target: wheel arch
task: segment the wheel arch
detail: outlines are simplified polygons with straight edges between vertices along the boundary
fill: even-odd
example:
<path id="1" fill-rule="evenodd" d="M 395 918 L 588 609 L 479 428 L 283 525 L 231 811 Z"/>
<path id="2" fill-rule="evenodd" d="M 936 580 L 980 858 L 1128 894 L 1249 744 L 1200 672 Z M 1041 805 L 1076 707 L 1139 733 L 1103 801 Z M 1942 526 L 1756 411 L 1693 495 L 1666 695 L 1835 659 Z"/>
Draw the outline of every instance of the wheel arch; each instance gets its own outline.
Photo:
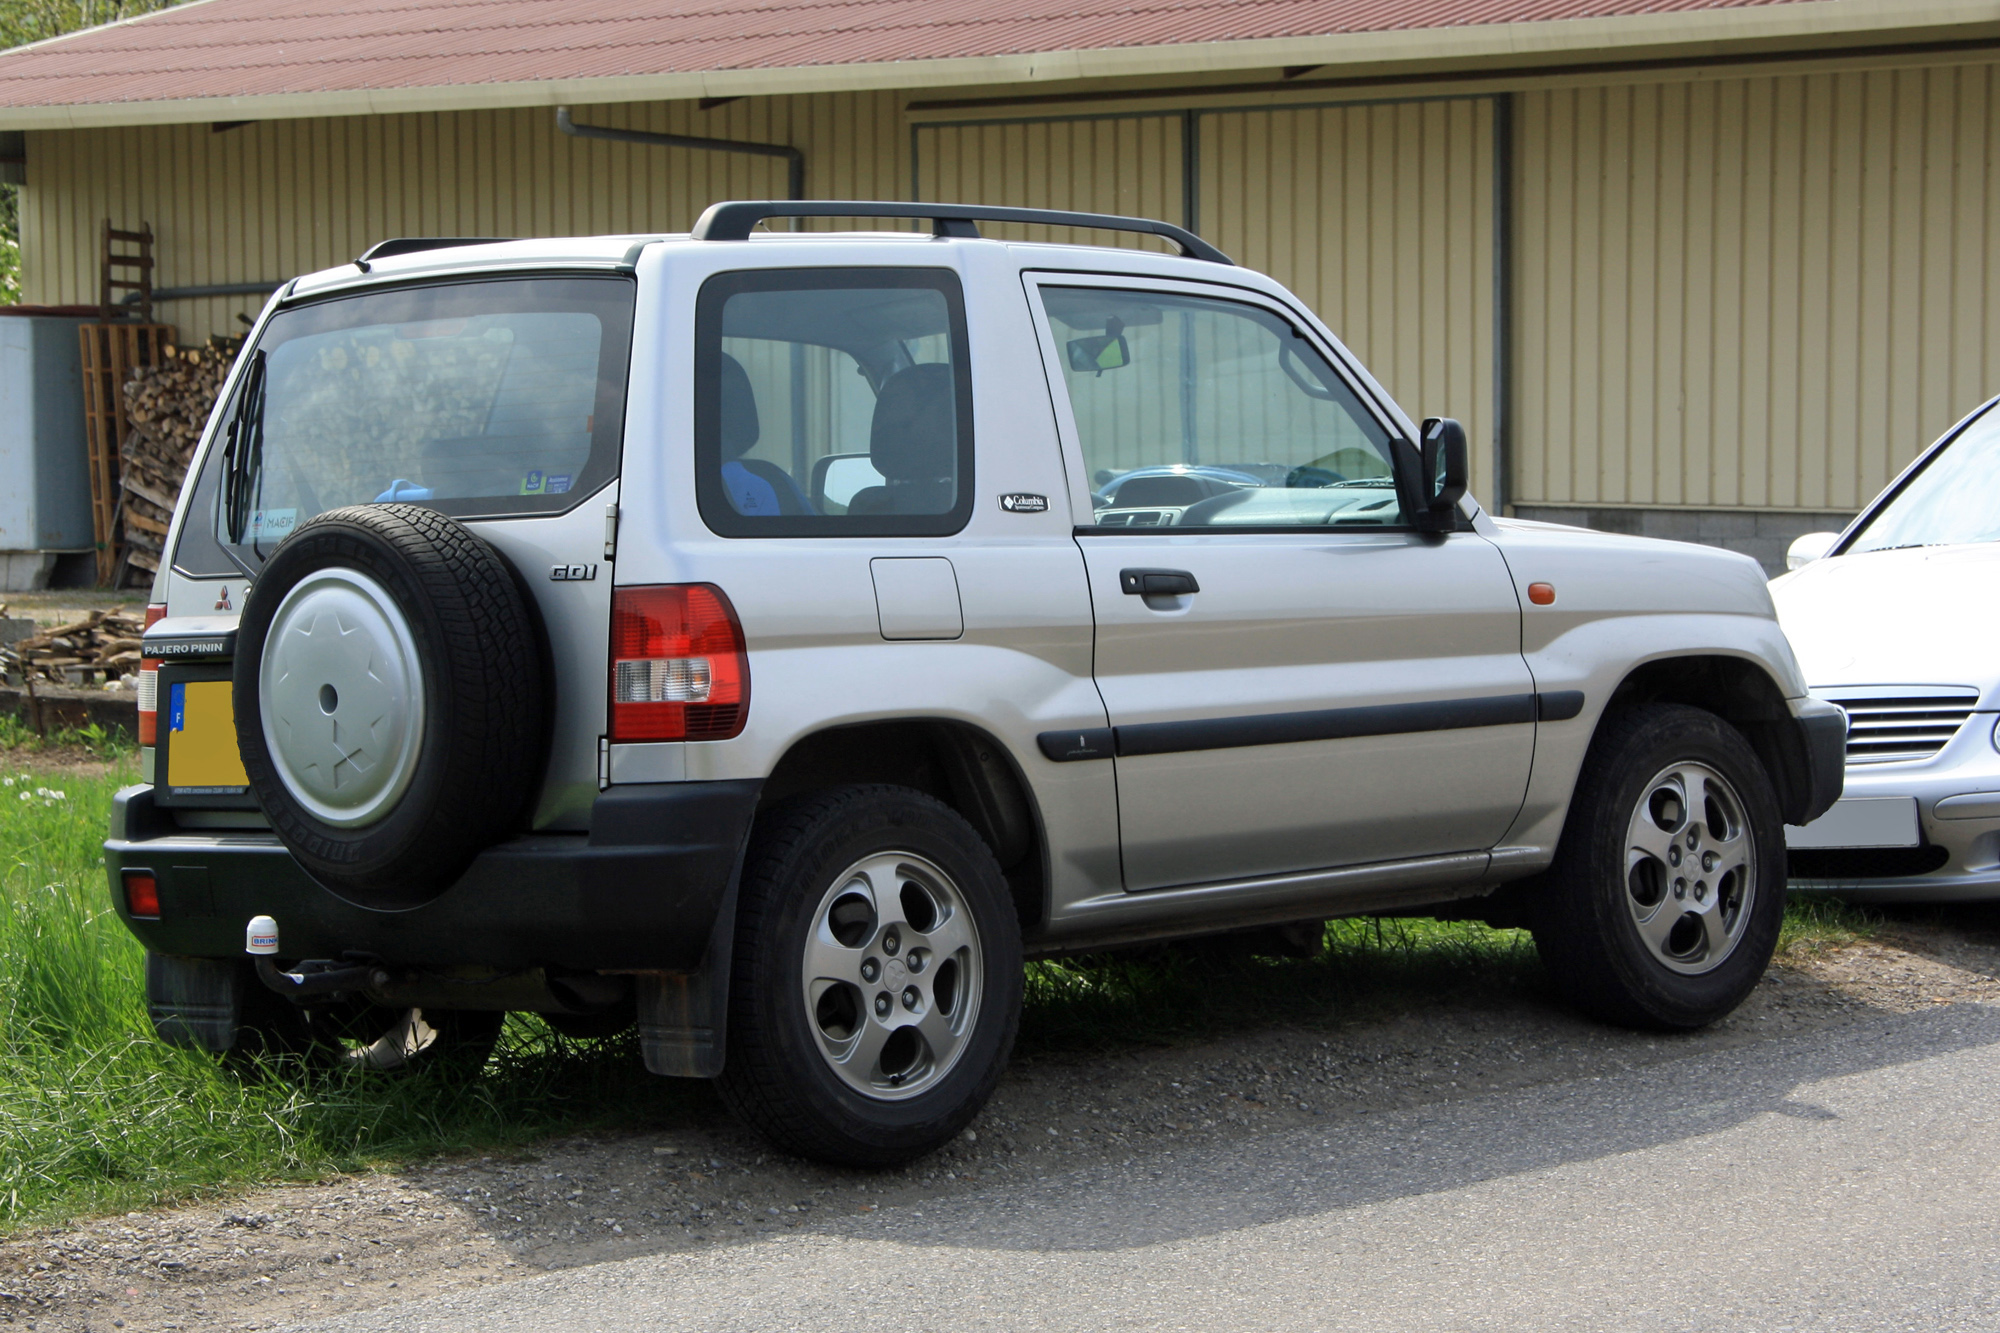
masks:
<path id="1" fill-rule="evenodd" d="M 1736 728 L 1755 751 L 1773 782 L 1781 811 L 1789 823 L 1810 805 L 1813 789 L 1811 758 L 1804 735 L 1792 715 L 1781 687 L 1757 661 L 1727 654 L 1708 653 L 1659 658 L 1634 667 L 1615 688 L 1597 724 L 1625 707 L 1652 702 L 1685 704 L 1712 712 Z"/>
<path id="2" fill-rule="evenodd" d="M 962 815 L 992 850 L 1008 884 L 1024 931 L 1046 922 L 1049 908 L 1048 842 L 1039 805 L 1019 764 L 1006 746 L 984 729 L 960 720 L 918 717 L 880 720 L 829 727 L 797 738 L 779 759 L 764 784 L 758 810 L 804 792 L 849 783 L 891 783 L 924 792 Z"/>

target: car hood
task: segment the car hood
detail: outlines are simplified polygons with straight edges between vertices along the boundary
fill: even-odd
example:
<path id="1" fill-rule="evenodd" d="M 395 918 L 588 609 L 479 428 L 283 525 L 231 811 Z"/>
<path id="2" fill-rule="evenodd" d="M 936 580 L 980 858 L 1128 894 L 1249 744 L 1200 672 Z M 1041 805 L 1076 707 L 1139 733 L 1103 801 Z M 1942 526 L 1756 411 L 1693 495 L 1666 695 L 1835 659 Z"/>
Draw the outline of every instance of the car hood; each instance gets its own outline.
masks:
<path id="1" fill-rule="evenodd" d="M 1771 592 L 1783 626 L 1812 688 L 1868 684 L 1948 684 L 1975 687 L 1989 706 L 2000 678 L 2000 618 L 1990 614 L 1994 591 L 2000 590 L 2000 544 L 1986 543 L 1842 555 L 1817 561 L 1771 582 Z"/>

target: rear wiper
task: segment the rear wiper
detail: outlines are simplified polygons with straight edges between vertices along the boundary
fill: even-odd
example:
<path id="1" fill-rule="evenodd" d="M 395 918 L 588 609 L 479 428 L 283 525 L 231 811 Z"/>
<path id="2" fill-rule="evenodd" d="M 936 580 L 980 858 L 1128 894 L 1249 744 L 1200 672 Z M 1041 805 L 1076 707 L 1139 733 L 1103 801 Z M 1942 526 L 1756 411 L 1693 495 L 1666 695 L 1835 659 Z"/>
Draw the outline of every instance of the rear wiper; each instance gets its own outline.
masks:
<path id="1" fill-rule="evenodd" d="M 263 446 L 265 391 L 265 353 L 258 351 L 246 370 L 243 391 L 236 411 L 228 427 L 224 452 L 223 501 L 225 529 L 230 545 L 243 544 L 260 488 Z"/>

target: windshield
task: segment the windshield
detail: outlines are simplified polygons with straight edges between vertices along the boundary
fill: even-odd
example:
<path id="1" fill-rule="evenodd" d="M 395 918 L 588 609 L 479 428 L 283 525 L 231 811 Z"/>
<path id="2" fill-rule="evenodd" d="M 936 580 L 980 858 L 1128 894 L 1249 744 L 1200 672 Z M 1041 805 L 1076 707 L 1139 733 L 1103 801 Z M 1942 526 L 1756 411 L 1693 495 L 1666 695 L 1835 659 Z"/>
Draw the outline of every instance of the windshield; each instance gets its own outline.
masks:
<path id="1" fill-rule="evenodd" d="M 216 506 L 217 538 L 264 555 L 308 517 L 345 505 L 399 501 L 421 503 L 456 516 L 560 512 L 609 480 L 617 467 L 633 289 L 629 280 L 565 277 L 459 283 L 372 293 L 285 310 L 274 317 L 255 350 L 230 417 L 231 450 L 215 450 L 229 500 Z"/>
<path id="2" fill-rule="evenodd" d="M 1938 453 L 1882 508 L 1847 546 L 1845 553 L 1859 553 L 1904 547 L 2000 541 L 2000 413 L 1988 410 Z"/>

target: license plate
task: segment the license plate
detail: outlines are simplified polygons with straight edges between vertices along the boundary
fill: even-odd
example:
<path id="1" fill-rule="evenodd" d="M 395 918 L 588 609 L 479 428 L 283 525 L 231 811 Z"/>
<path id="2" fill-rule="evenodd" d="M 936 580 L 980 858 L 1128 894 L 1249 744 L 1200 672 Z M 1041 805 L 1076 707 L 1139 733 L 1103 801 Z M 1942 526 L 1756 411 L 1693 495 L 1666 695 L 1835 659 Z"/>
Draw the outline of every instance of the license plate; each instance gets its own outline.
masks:
<path id="1" fill-rule="evenodd" d="M 229 680 L 175 681 L 168 688 L 163 721 L 168 735 L 164 753 L 167 771 L 163 785 L 176 795 L 237 794 L 249 785 L 238 747 L 233 710 L 232 684 Z"/>
<path id="2" fill-rule="evenodd" d="M 1839 799 L 1824 815 L 1805 826 L 1786 826 L 1787 845 L 1792 849 L 1910 847 L 1920 844 L 1917 804 L 1914 797 L 1857 797 Z"/>

